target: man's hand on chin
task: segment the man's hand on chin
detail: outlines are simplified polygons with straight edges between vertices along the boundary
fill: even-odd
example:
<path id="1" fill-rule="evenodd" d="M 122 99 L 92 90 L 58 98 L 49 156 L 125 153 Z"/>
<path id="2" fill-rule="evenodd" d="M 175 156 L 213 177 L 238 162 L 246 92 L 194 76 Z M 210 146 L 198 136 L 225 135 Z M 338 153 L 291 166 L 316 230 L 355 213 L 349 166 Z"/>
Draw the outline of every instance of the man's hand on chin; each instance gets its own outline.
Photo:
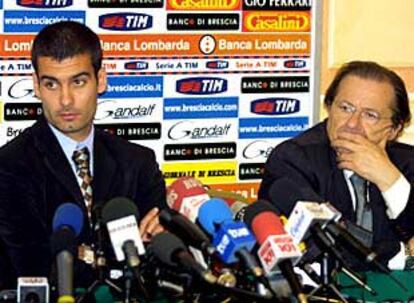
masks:
<path id="1" fill-rule="evenodd" d="M 337 152 L 337 157 L 338 167 L 341 169 L 347 169 L 353 171 L 367 180 L 377 185 L 379 189 L 383 192 L 390 188 L 397 180 L 401 173 L 390 160 L 385 149 L 387 138 L 385 137 L 382 141 L 377 144 L 370 141 L 362 135 L 344 132 L 342 132 L 338 138 L 332 140 L 331 145 Z"/>

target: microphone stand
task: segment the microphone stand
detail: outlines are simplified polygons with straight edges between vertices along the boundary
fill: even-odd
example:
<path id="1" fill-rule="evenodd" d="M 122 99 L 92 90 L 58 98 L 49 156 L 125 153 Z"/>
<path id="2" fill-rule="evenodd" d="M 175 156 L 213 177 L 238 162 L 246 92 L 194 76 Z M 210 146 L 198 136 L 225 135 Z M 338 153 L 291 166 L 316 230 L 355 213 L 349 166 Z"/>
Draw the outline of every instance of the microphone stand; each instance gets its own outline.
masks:
<path id="1" fill-rule="evenodd" d="M 310 300 L 314 299 L 333 303 L 340 302 L 348 303 L 348 302 L 335 285 L 332 281 L 332 275 L 329 264 L 329 257 L 328 253 L 324 252 L 322 257 L 321 266 L 321 285 L 314 289 L 307 295 Z M 330 298 L 330 293 L 338 298 Z"/>
<path id="2" fill-rule="evenodd" d="M 122 289 L 108 279 L 106 277 L 107 273 L 105 253 L 104 254 L 103 243 L 102 227 L 100 215 L 100 209 L 95 208 L 96 218 L 95 232 L 97 240 L 96 243 L 96 247 L 94 244 L 95 264 L 98 274 L 98 278 L 87 288 L 86 292 L 76 299 L 76 303 L 88 303 L 88 296 L 93 295 L 94 291 L 102 285 L 106 285 L 111 288 L 118 293 L 122 295 Z"/>

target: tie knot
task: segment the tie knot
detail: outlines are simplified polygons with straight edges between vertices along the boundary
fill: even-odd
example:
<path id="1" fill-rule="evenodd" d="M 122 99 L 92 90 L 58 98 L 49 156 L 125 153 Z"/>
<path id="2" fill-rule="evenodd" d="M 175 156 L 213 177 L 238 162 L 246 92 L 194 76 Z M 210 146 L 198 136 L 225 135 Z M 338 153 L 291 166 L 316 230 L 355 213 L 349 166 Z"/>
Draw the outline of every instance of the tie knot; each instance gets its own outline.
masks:
<path id="1" fill-rule="evenodd" d="M 85 147 L 77 151 L 76 149 L 73 153 L 73 154 L 72 158 L 76 165 L 77 165 L 78 169 L 88 169 L 89 167 L 89 152 L 87 147 Z"/>

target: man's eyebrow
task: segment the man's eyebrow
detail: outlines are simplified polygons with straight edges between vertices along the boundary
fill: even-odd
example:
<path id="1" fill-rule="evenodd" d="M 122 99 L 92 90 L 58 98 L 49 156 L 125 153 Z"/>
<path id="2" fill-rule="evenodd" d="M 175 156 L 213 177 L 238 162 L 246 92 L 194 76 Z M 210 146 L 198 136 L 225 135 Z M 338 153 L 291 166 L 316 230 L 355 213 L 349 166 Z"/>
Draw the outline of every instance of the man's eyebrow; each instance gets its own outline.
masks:
<path id="1" fill-rule="evenodd" d="M 81 72 L 79 73 L 72 76 L 71 75 L 71 79 L 75 79 L 79 77 L 84 76 L 90 77 L 91 74 L 88 72 Z M 56 82 L 60 81 L 55 77 L 47 75 L 44 75 L 39 78 L 43 81 L 44 80 L 58 81 Z"/>

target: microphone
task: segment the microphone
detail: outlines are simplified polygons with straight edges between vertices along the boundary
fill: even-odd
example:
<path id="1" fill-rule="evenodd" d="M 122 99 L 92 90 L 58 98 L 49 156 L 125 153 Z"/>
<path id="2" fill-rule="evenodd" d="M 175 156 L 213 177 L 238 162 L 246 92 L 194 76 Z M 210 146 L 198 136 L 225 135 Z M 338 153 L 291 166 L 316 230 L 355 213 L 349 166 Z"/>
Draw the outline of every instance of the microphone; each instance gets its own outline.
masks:
<path id="1" fill-rule="evenodd" d="M 168 232 L 163 232 L 154 236 L 151 241 L 152 250 L 155 256 L 162 262 L 166 264 L 174 267 L 178 266 L 182 266 L 187 269 L 197 274 L 204 281 L 210 284 L 214 284 L 217 282 L 217 278 L 211 273 L 211 271 L 205 268 L 193 258 L 182 241 L 174 235 Z"/>
<path id="2" fill-rule="evenodd" d="M 263 276 L 263 271 L 254 258 L 250 253 L 256 243 L 256 239 L 244 222 L 237 222 L 233 220 L 233 213 L 226 203 L 221 199 L 217 198 L 213 198 L 201 205 L 199 210 L 198 221 L 203 228 L 211 235 L 213 236 L 213 244 L 221 260 L 227 264 L 234 263 L 241 260 L 250 271 L 257 277 Z"/>
<path id="3" fill-rule="evenodd" d="M 288 282 L 293 294 L 295 295 L 299 302 L 307 302 L 307 298 L 303 291 L 302 286 L 298 278 L 293 269 L 292 263 L 297 262 L 302 255 L 299 248 L 290 235 L 286 233 L 283 224 L 278 215 L 275 208 L 268 202 L 264 200 L 258 200 L 247 207 L 245 211 L 245 221 L 251 228 L 256 237 L 257 241 L 260 245 L 258 252 L 259 258 L 263 266 L 264 270 L 268 273 L 279 269 Z"/>
<path id="4" fill-rule="evenodd" d="M 167 203 L 169 207 L 177 211 L 187 217 L 190 221 L 195 222 L 198 216 L 199 207 L 206 201 L 210 199 L 209 195 L 208 195 L 206 190 L 200 181 L 194 178 L 190 177 L 185 177 L 175 180 L 167 189 Z"/>
<path id="5" fill-rule="evenodd" d="M 76 238 L 82 230 L 84 218 L 82 211 L 76 204 L 70 203 L 64 203 L 57 208 L 53 220 L 53 233 L 51 237 L 51 246 L 53 255 L 56 255 L 56 259 L 58 276 L 58 303 L 74 303 L 75 299 L 73 293 L 73 273 L 74 255 L 76 255 L 77 244 Z"/>
<path id="6" fill-rule="evenodd" d="M 362 287 L 373 294 L 377 293 L 372 288 L 368 286 L 358 274 L 346 266 L 346 262 L 338 248 L 336 242 L 330 237 L 332 233 L 326 234 L 325 230 L 329 230 L 331 229 L 336 232 L 343 229 L 335 222 L 341 218 L 341 213 L 334 208 L 331 204 L 324 202 L 326 203 L 298 201 L 293 210 L 286 225 L 288 230 L 296 241 L 299 242 L 307 239 L 311 234 L 317 245 L 322 247 L 323 250 L 327 251 L 335 257 L 339 262 L 344 273 Z M 301 260 L 301 267 L 311 276 L 310 268 L 307 270 L 305 261 Z M 334 239 L 339 241 L 339 234 L 334 235 Z M 347 231 L 346 234 L 353 238 Z M 350 241 L 358 241 L 356 238 Z M 311 246 L 307 249 L 311 251 Z M 361 247 L 364 245 L 360 242 Z"/>
<path id="7" fill-rule="evenodd" d="M 166 208 L 161 210 L 159 216 L 160 223 L 169 231 L 177 235 L 180 239 L 184 240 L 187 244 L 204 252 L 208 255 L 212 255 L 215 253 L 215 249 L 212 245 L 208 237 L 196 224 L 192 222 L 187 218 L 176 211 L 175 210 Z"/>
<path id="8" fill-rule="evenodd" d="M 139 233 L 138 220 L 139 222 L 139 212 L 137 206 L 129 199 L 125 197 L 118 197 L 110 200 L 102 207 L 102 221 L 107 227 L 112 245 L 115 252 L 116 258 L 119 261 L 123 261 L 127 258 L 131 258 L 131 256 L 125 254 L 123 247 L 125 245 L 129 246 L 134 245 L 137 249 L 137 254 L 141 255 L 145 254 L 145 249 Z M 129 259 L 125 261 L 128 264 L 134 264 L 133 260 Z M 130 242 L 126 243 L 128 240 L 132 240 Z"/>
<path id="9" fill-rule="evenodd" d="M 368 264 L 374 267 L 378 270 L 384 273 L 389 274 L 391 271 L 378 261 L 378 255 L 354 236 L 340 224 L 336 222 L 341 218 L 341 213 L 328 203 L 323 203 L 298 201 L 293 210 L 286 225 L 288 231 L 297 241 L 301 241 L 307 237 L 307 232 L 311 229 L 314 224 L 319 224 L 321 229 L 328 232 L 330 234 L 344 246 L 349 250 L 360 257 Z"/>
<path id="10" fill-rule="evenodd" d="M 145 249 L 139 232 L 139 228 L 137 223 L 139 220 L 139 212 L 137 207 L 133 201 L 125 197 L 117 197 L 110 200 L 103 206 L 101 214 L 103 223 L 106 224 L 112 245 L 118 261 L 125 261 L 128 269 L 132 272 L 138 283 L 138 285 L 146 298 L 150 297 L 144 286 L 144 282 L 141 276 L 139 266 L 141 262 L 139 256 L 145 254 Z M 125 301 L 129 300 L 131 285 L 131 277 L 129 272 L 126 272 L 124 277 L 126 277 L 125 282 Z"/>

